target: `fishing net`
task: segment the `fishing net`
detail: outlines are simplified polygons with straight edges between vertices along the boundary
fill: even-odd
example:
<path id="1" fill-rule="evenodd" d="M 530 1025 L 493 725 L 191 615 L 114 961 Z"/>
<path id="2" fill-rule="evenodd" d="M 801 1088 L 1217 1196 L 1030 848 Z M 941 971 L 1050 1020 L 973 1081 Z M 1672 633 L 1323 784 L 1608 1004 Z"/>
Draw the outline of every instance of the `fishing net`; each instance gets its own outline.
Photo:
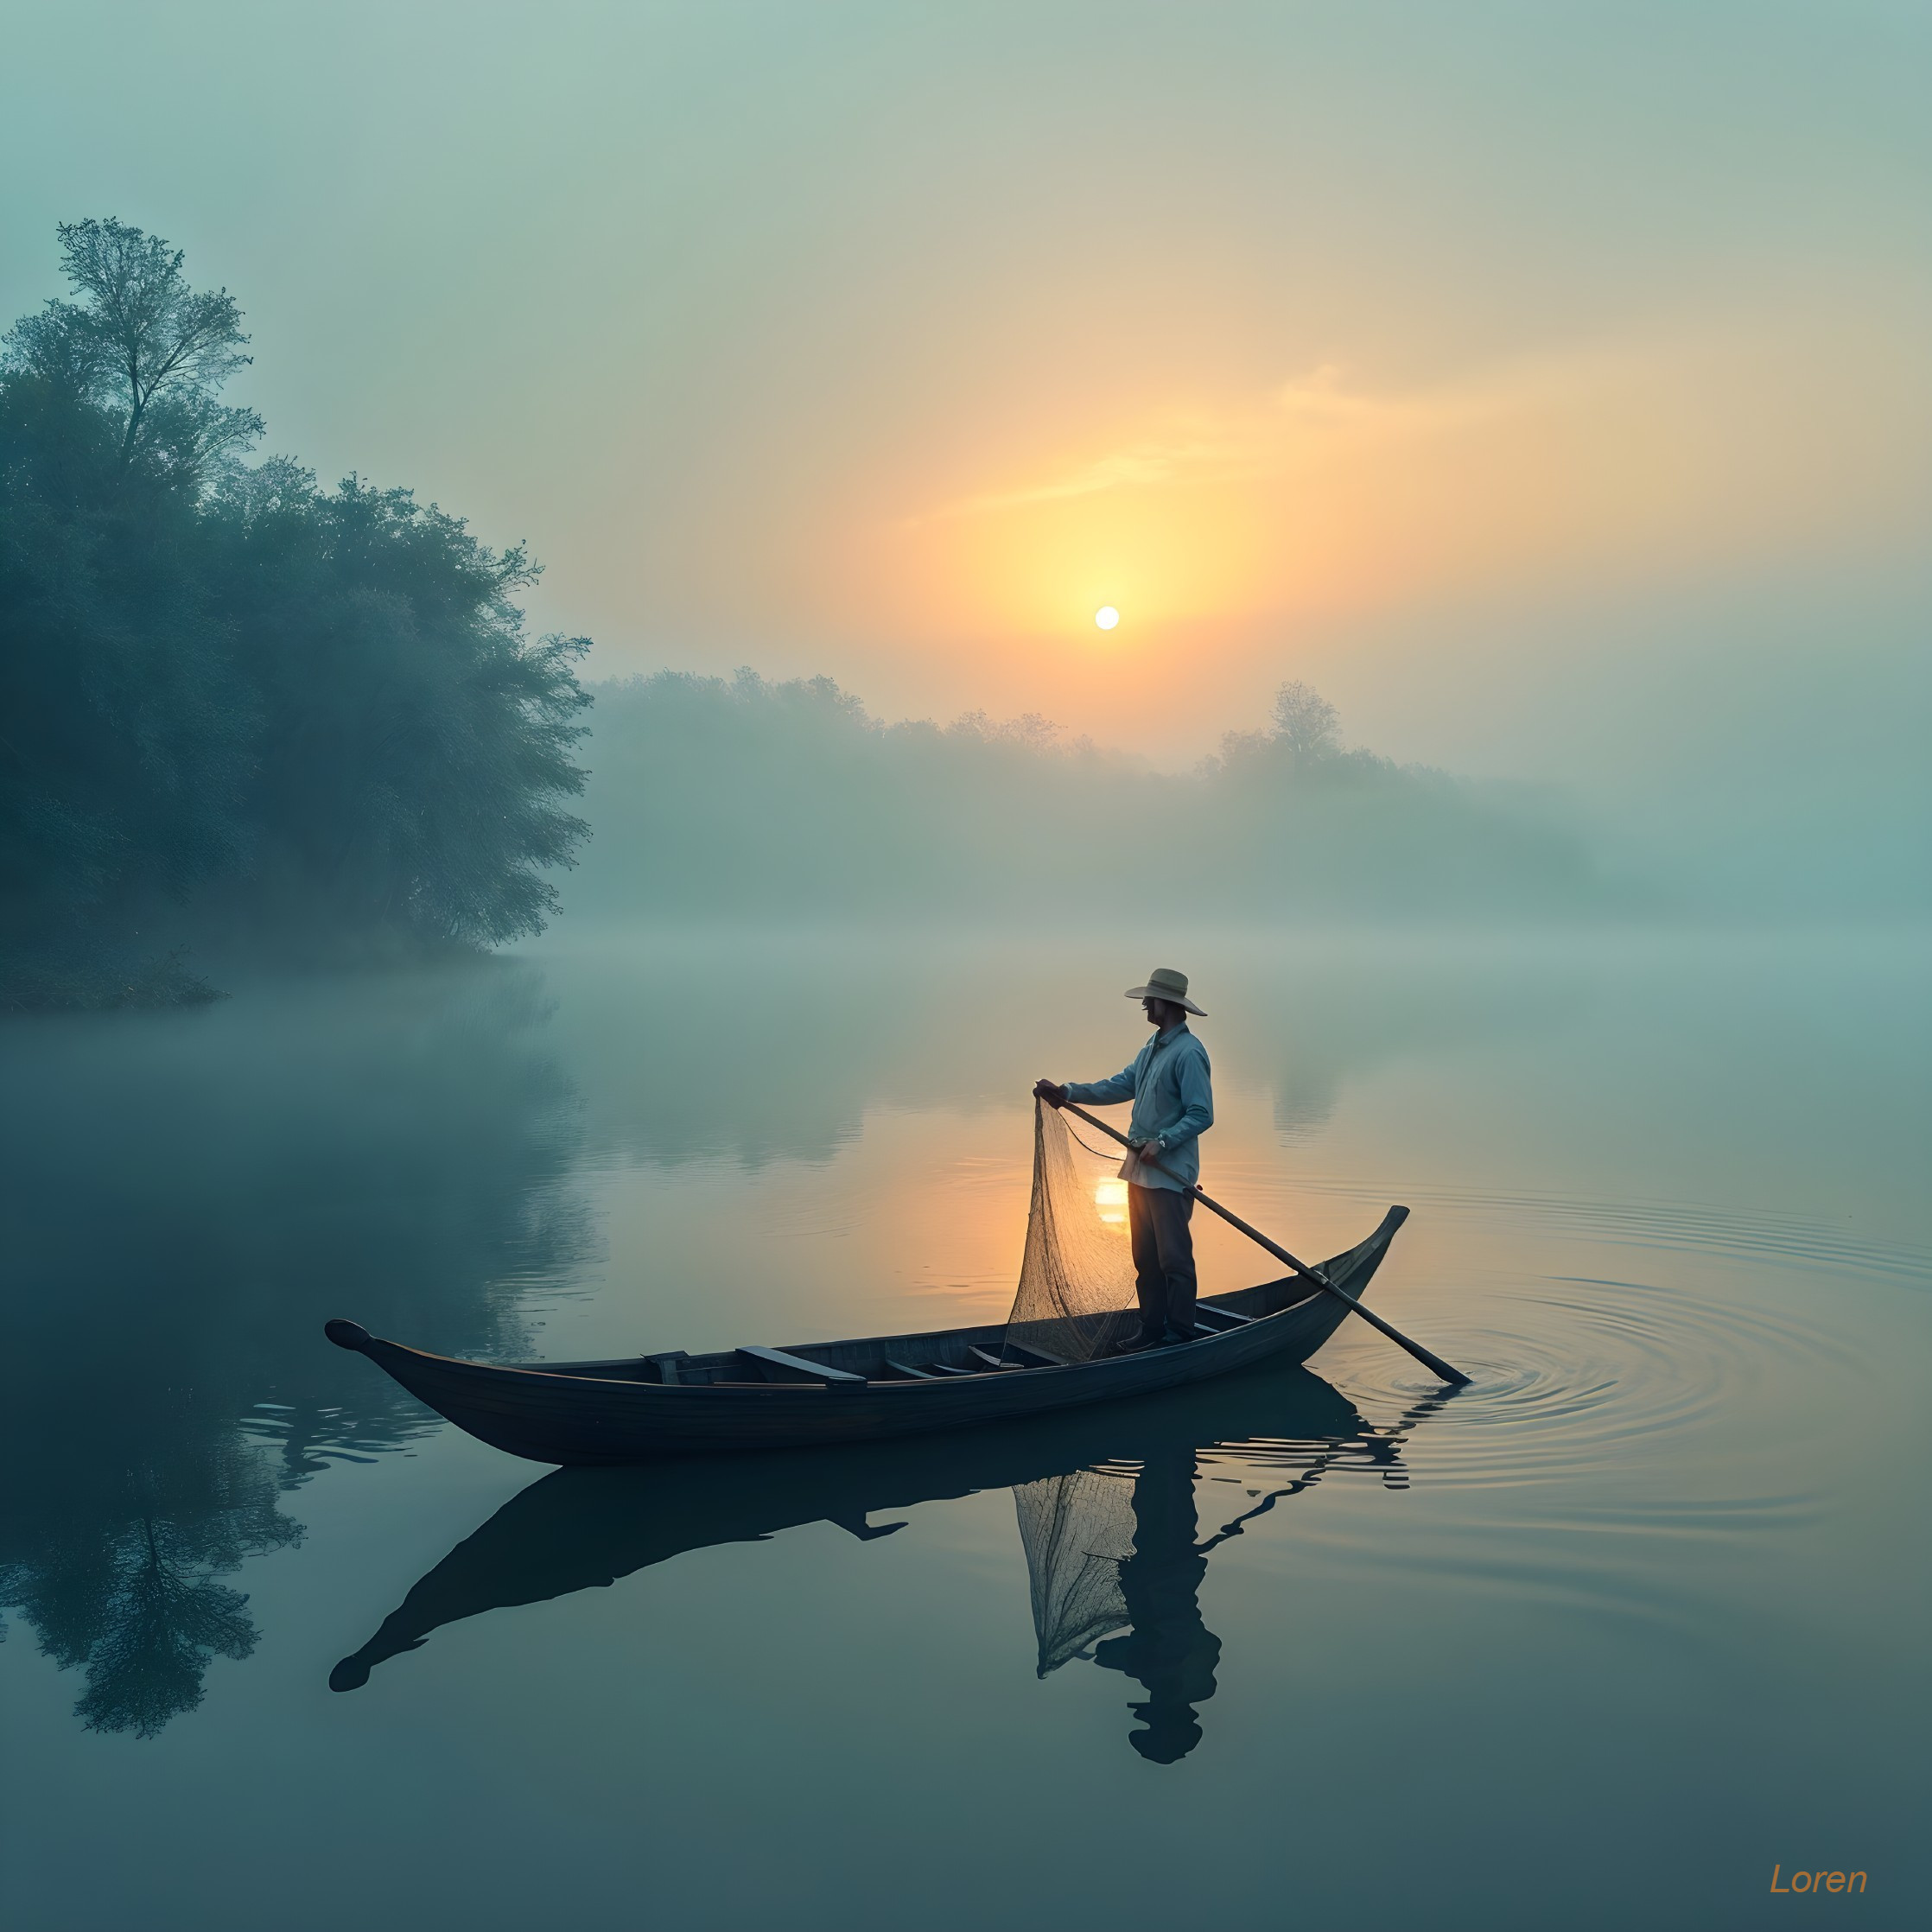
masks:
<path id="1" fill-rule="evenodd" d="M 1061 1113 L 1036 1098 L 1034 1157 L 1031 1206 L 1020 1281 L 1007 1322 L 1007 1339 L 1071 1362 L 1085 1361 L 1108 1352 L 1138 1329 L 1137 1302 L 1128 1224 L 1127 1183 L 1075 1141 Z"/>
<path id="2" fill-rule="evenodd" d="M 1134 1553 L 1133 1478 L 1128 1473 L 1083 1469 L 1016 1486 L 1014 1494 L 1029 1573 L 1033 1616 L 1038 1646 L 1038 1675 L 1042 1678 L 1073 1657 L 1084 1655 L 1096 1641 L 1132 1622 L 1121 1586 L 1120 1567 Z"/>

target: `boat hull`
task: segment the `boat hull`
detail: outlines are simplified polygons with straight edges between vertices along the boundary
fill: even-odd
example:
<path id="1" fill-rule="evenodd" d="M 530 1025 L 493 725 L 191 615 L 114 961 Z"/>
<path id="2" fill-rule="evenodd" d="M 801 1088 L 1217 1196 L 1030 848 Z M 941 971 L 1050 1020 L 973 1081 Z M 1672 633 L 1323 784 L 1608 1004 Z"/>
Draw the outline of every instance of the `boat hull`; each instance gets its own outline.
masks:
<path id="1" fill-rule="evenodd" d="M 685 1385 L 638 1380 L 639 1357 L 598 1364 L 505 1366 L 448 1358 L 372 1336 L 350 1323 L 331 1323 L 330 1338 L 362 1352 L 417 1399 L 477 1439 L 524 1459 L 562 1465 L 622 1465 L 725 1452 L 867 1443 L 997 1422 L 1092 1403 L 1120 1401 L 1202 1381 L 1268 1359 L 1306 1360 L 1330 1338 L 1349 1311 L 1338 1298 L 1293 1278 L 1204 1300 L 1252 1318 L 1240 1327 L 1183 1344 L 1079 1363 L 999 1370 L 929 1380 L 768 1381 Z M 996 1327 L 795 1347 L 794 1353 L 829 1362 L 979 1339 L 996 1348 L 1005 1330 Z M 1408 1211 L 1395 1207 L 1365 1242 L 1324 1264 L 1323 1273 L 1358 1300 Z"/>

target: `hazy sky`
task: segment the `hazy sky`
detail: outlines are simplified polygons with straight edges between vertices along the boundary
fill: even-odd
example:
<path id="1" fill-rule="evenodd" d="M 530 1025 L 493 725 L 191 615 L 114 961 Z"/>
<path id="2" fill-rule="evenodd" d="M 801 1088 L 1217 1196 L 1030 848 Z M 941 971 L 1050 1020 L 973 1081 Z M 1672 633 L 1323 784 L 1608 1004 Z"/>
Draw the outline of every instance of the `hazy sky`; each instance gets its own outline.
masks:
<path id="1" fill-rule="evenodd" d="M 39 4 L 0 6 L 0 308 L 15 315 L 55 290 L 55 219 L 111 212 L 185 245 L 196 278 L 228 285 L 247 308 L 257 362 L 243 386 L 281 448 L 321 470 L 414 485 L 499 542 L 526 536 L 548 568 L 537 620 L 596 636 L 598 667 L 830 671 L 885 714 L 1033 710 L 1172 761 L 1259 717 L 1281 677 L 1309 676 L 1340 703 L 1350 734 L 1408 758 L 1599 785 L 1722 746 L 1723 791 L 1802 759 L 1826 712 L 1841 755 L 1866 768 L 1922 745 L 1932 459 L 1932 7 L 1848 0 L 1374 4 L 529 5 Z"/>

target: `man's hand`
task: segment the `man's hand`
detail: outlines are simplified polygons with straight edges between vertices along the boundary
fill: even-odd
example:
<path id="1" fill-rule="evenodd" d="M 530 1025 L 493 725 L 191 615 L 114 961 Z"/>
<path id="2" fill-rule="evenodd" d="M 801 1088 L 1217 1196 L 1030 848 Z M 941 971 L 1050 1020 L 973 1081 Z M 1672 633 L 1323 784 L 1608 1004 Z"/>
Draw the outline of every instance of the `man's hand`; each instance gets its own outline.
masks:
<path id="1" fill-rule="evenodd" d="M 1065 1105 L 1067 1099 L 1067 1088 L 1063 1084 L 1058 1084 L 1043 1077 L 1037 1081 L 1033 1091 L 1035 1097 L 1044 1101 L 1057 1109 Z"/>

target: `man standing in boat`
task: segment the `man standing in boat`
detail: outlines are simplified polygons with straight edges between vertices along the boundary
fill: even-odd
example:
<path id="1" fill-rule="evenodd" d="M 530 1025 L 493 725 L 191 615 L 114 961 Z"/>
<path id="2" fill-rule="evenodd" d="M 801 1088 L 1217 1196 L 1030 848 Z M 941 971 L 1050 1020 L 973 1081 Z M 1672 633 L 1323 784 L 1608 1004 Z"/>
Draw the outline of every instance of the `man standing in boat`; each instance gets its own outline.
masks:
<path id="1" fill-rule="evenodd" d="M 1188 997 L 1187 976 L 1162 967 L 1125 996 L 1141 1001 L 1154 1034 L 1129 1066 L 1109 1080 L 1060 1084 L 1043 1078 L 1035 1084 L 1034 1095 L 1057 1109 L 1067 1103 L 1107 1105 L 1133 1101 L 1127 1137 L 1132 1150 L 1119 1173 L 1128 1184 L 1128 1217 L 1140 1314 L 1139 1334 L 1122 1345 L 1123 1352 L 1194 1339 L 1197 1279 L 1192 1238 L 1192 1187 L 1199 1175 L 1198 1136 L 1213 1123 L 1210 1062 L 1205 1049 L 1186 1025 L 1187 1015 L 1206 1016 Z"/>

